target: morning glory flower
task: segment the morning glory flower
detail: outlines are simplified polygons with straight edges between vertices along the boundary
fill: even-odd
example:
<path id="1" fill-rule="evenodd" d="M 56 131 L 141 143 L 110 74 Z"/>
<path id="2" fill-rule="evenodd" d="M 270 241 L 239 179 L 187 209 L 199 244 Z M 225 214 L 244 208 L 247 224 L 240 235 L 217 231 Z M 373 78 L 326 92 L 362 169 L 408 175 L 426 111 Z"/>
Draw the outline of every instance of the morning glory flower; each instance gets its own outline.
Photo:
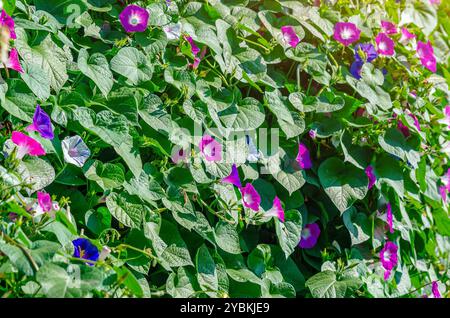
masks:
<path id="1" fill-rule="evenodd" d="M 50 194 L 42 192 L 38 192 L 37 195 L 38 204 L 40 208 L 41 208 L 43 212 L 48 212 L 52 210 L 53 204 Z"/>
<path id="2" fill-rule="evenodd" d="M 208 47 L 204 46 L 201 51 L 199 56 L 194 57 L 194 63 L 188 65 L 194 69 L 196 69 L 197 68 L 199 64 L 206 54 L 207 48 Z"/>
<path id="3" fill-rule="evenodd" d="M 307 249 L 313 248 L 317 243 L 318 237 L 319 237 L 321 232 L 319 226 L 315 223 L 310 223 L 312 224 L 307 224 L 303 229 L 301 233 L 301 239 L 299 243 L 300 248 Z"/>
<path id="4" fill-rule="evenodd" d="M 299 143 L 299 148 L 298 153 L 296 159 L 301 169 L 309 169 L 313 166 L 312 165 L 308 148 L 302 143 Z"/>
<path id="5" fill-rule="evenodd" d="M 392 208 L 390 203 L 387 203 L 386 216 L 386 221 L 387 221 L 390 233 L 394 233 L 393 226 L 393 219 Z"/>
<path id="6" fill-rule="evenodd" d="M 278 197 L 276 195 L 273 201 L 273 207 L 264 214 L 267 216 L 279 217 L 277 218 L 282 222 L 286 221 L 285 220 L 285 214 L 280 201 Z"/>
<path id="7" fill-rule="evenodd" d="M 308 133 L 310 137 L 310 138 L 314 140 L 315 138 L 316 140 L 317 135 L 316 130 L 311 129 L 311 131 L 310 129 Z"/>
<path id="8" fill-rule="evenodd" d="M 149 17 L 149 13 L 146 9 L 136 5 L 129 5 L 120 13 L 119 18 L 121 23 L 126 32 L 130 33 L 133 32 L 143 32 L 147 29 Z"/>
<path id="9" fill-rule="evenodd" d="M 365 174 L 366 174 L 369 180 L 368 188 L 369 190 L 373 187 L 377 180 L 375 174 L 374 175 L 374 170 L 372 166 L 370 165 L 368 165 L 365 170 Z"/>
<path id="10" fill-rule="evenodd" d="M 374 47 L 371 43 L 360 43 L 355 46 L 354 52 L 355 50 L 355 54 L 354 56 L 356 61 L 367 62 L 371 62 L 378 57 L 378 55 Z"/>
<path id="11" fill-rule="evenodd" d="M 185 35 L 184 38 L 190 45 L 191 49 L 191 53 L 195 56 L 199 53 L 200 53 L 200 49 L 199 48 L 195 43 L 191 36 Z"/>
<path id="12" fill-rule="evenodd" d="M 39 106 L 41 105 L 37 105 L 33 118 L 33 123 L 25 129 L 28 131 L 35 131 L 39 132 L 40 136 L 46 139 L 50 139 L 51 141 L 54 137 L 54 134 L 53 129 L 51 124 L 51 120 L 47 113 Z"/>
<path id="13" fill-rule="evenodd" d="M 222 158 L 221 151 L 222 153 L 222 145 L 213 138 L 212 136 L 208 135 L 204 135 L 201 140 L 199 146 L 201 153 L 206 157 L 204 158 L 208 161 L 220 161 Z"/>
<path id="14" fill-rule="evenodd" d="M 111 251 L 111 249 L 107 246 L 103 246 L 102 250 L 101 251 L 98 259 L 99 261 L 103 261 L 110 255 Z"/>
<path id="15" fill-rule="evenodd" d="M 36 156 L 42 156 L 47 154 L 40 143 L 34 139 L 22 133 L 23 132 L 13 131 L 11 139 L 14 144 L 18 146 L 17 157 L 18 159 L 22 159 L 25 155 Z"/>
<path id="16" fill-rule="evenodd" d="M 347 46 L 359 40 L 361 31 L 357 28 L 355 24 L 348 22 L 339 22 L 335 24 L 334 29 L 334 34 L 333 36 L 335 40 L 339 42 L 345 46 Z"/>
<path id="17" fill-rule="evenodd" d="M 5 10 L 2 10 L 0 17 L 0 27 L 6 27 L 9 31 L 11 40 L 12 39 L 16 39 L 15 26 L 14 20 L 7 14 Z"/>
<path id="18" fill-rule="evenodd" d="M 177 24 L 173 24 L 167 25 L 163 27 L 163 31 L 164 31 L 168 40 L 176 40 L 180 38 L 181 34 L 181 24 L 179 23 L 175 23 Z"/>
<path id="19" fill-rule="evenodd" d="M 450 130 L 450 105 L 448 105 L 444 108 L 443 115 L 444 113 L 444 118 L 437 121 L 440 123 L 446 125 L 446 130 Z"/>
<path id="20" fill-rule="evenodd" d="M 79 238 L 77 239 L 72 241 L 74 248 L 74 250 L 73 257 L 80 258 L 92 261 L 97 261 L 99 258 L 99 253 L 98 248 L 87 239 L 85 238 Z M 94 264 L 88 263 L 87 264 L 91 266 Z"/>
<path id="21" fill-rule="evenodd" d="M 14 70 L 20 73 L 23 73 L 23 70 L 19 60 L 18 53 L 17 49 L 13 47 L 9 53 L 9 57 L 7 62 L 6 63 L 6 67 L 10 69 Z M 3 68 L 5 67 L 2 64 L 0 67 Z"/>
<path id="22" fill-rule="evenodd" d="M 413 39 L 417 36 L 411 33 L 410 33 L 406 27 L 402 27 L 401 31 L 401 35 L 402 34 L 400 39 L 399 42 L 405 45 L 411 41 Z"/>
<path id="23" fill-rule="evenodd" d="M 89 149 L 80 136 L 76 135 L 77 136 L 67 137 L 62 141 L 62 147 L 64 158 L 67 163 L 70 163 L 79 167 L 83 167 L 84 164 L 87 160 L 90 157 L 91 153 Z"/>
<path id="24" fill-rule="evenodd" d="M 299 37 L 297 36 L 295 31 L 293 27 L 291 26 L 284 26 L 280 28 L 283 36 L 283 41 L 284 39 L 285 43 L 294 48 L 297 46 L 300 41 Z"/>
<path id="25" fill-rule="evenodd" d="M 380 260 L 383 267 L 385 269 L 384 280 L 387 280 L 389 277 L 393 268 L 398 265 L 398 254 L 397 256 L 398 249 L 397 245 L 395 243 L 388 241 L 382 249 L 381 248 L 380 255 Z"/>
<path id="26" fill-rule="evenodd" d="M 252 162 L 256 162 L 258 161 L 260 156 L 259 152 L 250 135 L 246 134 L 246 143 L 248 147 L 249 152 L 247 157 L 247 161 Z"/>
<path id="27" fill-rule="evenodd" d="M 358 61 L 354 61 L 351 66 L 350 68 L 350 72 L 356 79 L 360 79 L 361 77 L 361 73 L 362 67 L 364 64 L 364 62 Z"/>
<path id="28" fill-rule="evenodd" d="M 394 34 L 398 33 L 398 32 L 397 28 L 395 24 L 391 22 L 382 20 L 381 23 L 381 27 L 384 33 L 389 34 Z"/>
<path id="29" fill-rule="evenodd" d="M 432 46 L 430 40 L 426 43 L 419 41 L 418 40 L 417 49 L 417 53 L 422 65 L 429 70 L 434 73 L 437 69 L 437 64 L 436 59 L 434 55 L 434 50 Z"/>
<path id="30" fill-rule="evenodd" d="M 253 186 L 252 184 L 248 183 L 245 186 L 240 188 L 242 199 L 244 206 L 251 209 L 255 211 L 259 211 L 259 207 L 261 202 L 261 198 L 259 194 Z"/>
<path id="31" fill-rule="evenodd" d="M 439 5 L 441 2 L 441 0 L 429 0 L 429 3 L 433 5 Z"/>
<path id="32" fill-rule="evenodd" d="M 437 281 L 433 281 L 432 284 L 432 293 L 434 298 L 440 298 L 442 297 L 440 293 L 439 288 Z"/>
<path id="33" fill-rule="evenodd" d="M 394 54 L 394 45 L 395 47 L 394 41 L 387 36 L 386 33 L 379 33 L 375 39 L 377 46 L 377 52 L 382 55 L 389 56 L 395 55 Z"/>
<path id="34" fill-rule="evenodd" d="M 439 192 L 441 196 L 443 202 L 446 203 L 447 201 L 447 190 L 445 186 L 440 186 L 439 188 Z"/>
<path id="35" fill-rule="evenodd" d="M 240 188 L 242 187 L 239 175 L 237 168 L 235 164 L 234 165 L 233 163 L 232 168 L 230 175 L 222 179 L 222 182 L 232 184 L 237 187 Z"/>
<path id="36" fill-rule="evenodd" d="M 189 151 L 188 149 L 184 149 L 180 147 L 174 147 L 172 153 L 171 158 L 174 163 L 177 164 L 180 162 L 186 162 L 189 156 Z"/>

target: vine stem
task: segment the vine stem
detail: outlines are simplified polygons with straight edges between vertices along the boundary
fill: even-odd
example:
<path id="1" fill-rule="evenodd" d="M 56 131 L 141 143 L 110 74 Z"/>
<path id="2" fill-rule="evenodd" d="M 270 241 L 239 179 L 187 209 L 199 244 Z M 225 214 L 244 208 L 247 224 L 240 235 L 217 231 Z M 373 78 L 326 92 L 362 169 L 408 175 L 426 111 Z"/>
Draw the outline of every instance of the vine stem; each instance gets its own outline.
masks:
<path id="1" fill-rule="evenodd" d="M 21 244 L 16 241 L 10 237 L 5 233 L 2 231 L 0 231 L 2 237 L 9 243 L 16 246 L 21 249 L 21 250 L 25 255 L 29 261 L 33 268 L 36 273 L 39 269 L 39 267 L 32 256 L 31 255 L 28 249 Z"/>

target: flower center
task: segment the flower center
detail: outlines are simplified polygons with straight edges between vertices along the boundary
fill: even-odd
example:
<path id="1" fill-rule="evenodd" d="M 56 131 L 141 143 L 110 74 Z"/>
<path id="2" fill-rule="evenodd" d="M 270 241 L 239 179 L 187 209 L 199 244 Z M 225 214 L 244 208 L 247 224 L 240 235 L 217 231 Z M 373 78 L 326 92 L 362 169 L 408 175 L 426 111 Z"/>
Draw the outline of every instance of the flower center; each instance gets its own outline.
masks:
<path id="1" fill-rule="evenodd" d="M 253 201 L 251 195 L 249 194 L 245 194 L 243 198 L 244 202 L 248 205 L 251 205 Z"/>
<path id="2" fill-rule="evenodd" d="M 211 157 L 215 156 L 215 148 L 212 144 L 208 144 L 204 149 L 204 151 L 205 155 Z"/>
<path id="3" fill-rule="evenodd" d="M 139 24 L 140 22 L 140 17 L 138 15 L 134 14 L 133 13 L 130 17 L 129 22 L 131 25 L 135 26 Z"/>
<path id="4" fill-rule="evenodd" d="M 380 42 L 379 47 L 379 48 L 381 51 L 385 51 L 387 50 L 387 46 L 385 42 Z"/>
<path id="5" fill-rule="evenodd" d="M 386 260 L 390 260 L 391 256 L 391 252 L 388 250 L 386 250 L 383 254 L 383 258 Z"/>
<path id="6" fill-rule="evenodd" d="M 305 228 L 304 230 L 303 228 L 302 235 L 302 236 L 304 239 L 308 239 L 311 235 L 311 231 L 307 228 Z"/>
<path id="7" fill-rule="evenodd" d="M 341 33 L 341 35 L 342 39 L 346 40 L 350 39 L 353 35 L 353 31 L 352 30 L 348 28 L 344 28 Z"/>

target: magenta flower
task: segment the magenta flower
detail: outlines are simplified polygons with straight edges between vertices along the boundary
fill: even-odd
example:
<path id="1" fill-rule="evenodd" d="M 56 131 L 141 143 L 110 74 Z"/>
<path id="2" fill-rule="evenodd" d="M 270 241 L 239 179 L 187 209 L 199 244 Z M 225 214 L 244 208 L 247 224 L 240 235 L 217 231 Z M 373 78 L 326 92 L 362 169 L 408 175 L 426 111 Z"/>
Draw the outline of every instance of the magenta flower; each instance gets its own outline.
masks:
<path id="1" fill-rule="evenodd" d="M 391 22 L 382 20 L 381 23 L 381 27 L 384 33 L 389 34 L 394 34 L 398 33 L 398 32 L 397 28 L 395 24 Z"/>
<path id="2" fill-rule="evenodd" d="M 439 5 L 441 2 L 441 0 L 429 0 L 429 3 L 433 5 Z"/>
<path id="3" fill-rule="evenodd" d="M 402 34 L 400 39 L 399 42 L 405 45 L 406 44 L 417 36 L 411 33 L 410 33 L 406 27 L 403 27 L 401 30 L 401 34 Z"/>
<path id="4" fill-rule="evenodd" d="M 199 53 L 200 53 L 200 49 L 198 47 L 195 43 L 191 36 L 189 36 L 185 35 L 184 38 L 190 45 L 191 49 L 191 53 L 195 56 Z"/>
<path id="5" fill-rule="evenodd" d="M 403 124 L 403 123 L 400 119 L 397 124 L 397 128 L 401 131 L 405 138 L 409 137 L 410 135 L 409 128 Z"/>
<path id="6" fill-rule="evenodd" d="M 386 218 L 388 225 L 390 233 L 394 233 L 393 226 L 393 219 L 392 208 L 390 203 L 387 203 Z"/>
<path id="7" fill-rule="evenodd" d="M 285 217 L 284 210 L 278 197 L 276 196 L 273 201 L 273 206 L 270 210 L 265 213 L 265 215 L 269 216 L 278 217 L 278 219 L 282 222 L 286 221 L 285 220 Z"/>
<path id="8" fill-rule="evenodd" d="M 12 139 L 11 137 L 12 142 L 18 146 L 17 158 L 22 159 L 25 155 L 36 156 L 42 156 L 46 154 L 45 150 L 43 148 L 39 142 L 21 132 L 13 131 L 12 134 Z"/>
<path id="9" fill-rule="evenodd" d="M 259 209 L 261 198 L 259 194 L 253 186 L 252 184 L 248 183 L 245 186 L 240 188 L 242 199 L 244 206 L 253 210 L 257 212 Z"/>
<path id="10" fill-rule="evenodd" d="M 439 290 L 437 281 L 433 281 L 432 284 L 432 293 L 435 299 L 436 298 L 440 298 L 442 297 Z"/>
<path id="11" fill-rule="evenodd" d="M 52 210 L 52 206 L 53 206 L 52 200 L 50 194 L 42 192 L 38 192 L 37 194 L 37 198 L 39 206 L 42 210 L 44 212 L 48 212 Z"/>
<path id="12" fill-rule="evenodd" d="M 212 136 L 208 135 L 204 135 L 201 140 L 199 146 L 201 153 L 206 157 L 204 158 L 208 161 L 220 161 L 222 158 L 221 151 L 222 153 L 222 145 L 215 140 Z"/>
<path id="13" fill-rule="evenodd" d="M 0 27 L 6 26 L 9 30 L 10 35 L 11 39 L 16 39 L 15 26 L 14 20 L 4 11 L 6 10 L 2 10 L 0 17 Z"/>
<path id="14" fill-rule="evenodd" d="M 242 187 L 239 175 L 237 168 L 235 164 L 234 165 L 233 163 L 232 168 L 230 175 L 222 179 L 222 182 L 232 184 L 237 187 L 240 188 Z"/>
<path id="15" fill-rule="evenodd" d="M 23 70 L 19 60 L 18 53 L 17 49 L 13 47 L 9 53 L 9 57 L 7 62 L 6 65 L 7 68 L 12 69 L 20 73 L 23 73 Z M 5 66 L 1 65 L 0 67 L 2 68 Z"/>
<path id="16" fill-rule="evenodd" d="M 450 167 L 445 174 L 441 179 L 442 184 L 444 185 L 447 191 L 450 191 Z"/>
<path id="17" fill-rule="evenodd" d="M 318 237 L 319 237 L 321 232 L 319 226 L 315 223 L 310 223 L 312 224 L 307 224 L 303 229 L 301 233 L 301 239 L 299 243 L 300 248 L 309 249 L 314 247 L 317 243 Z"/>
<path id="18" fill-rule="evenodd" d="M 284 41 L 290 46 L 294 48 L 297 46 L 300 41 L 299 37 L 297 36 L 293 27 L 291 26 L 284 26 L 280 28 L 283 36 Z"/>
<path id="19" fill-rule="evenodd" d="M 199 64 L 206 54 L 207 48 L 208 47 L 204 46 L 201 51 L 199 57 L 194 57 L 194 63 L 188 65 L 194 69 L 198 69 L 197 68 Z"/>
<path id="20" fill-rule="evenodd" d="M 301 169 L 310 169 L 312 166 L 309 151 L 306 146 L 302 143 L 299 143 L 299 148 L 298 153 L 296 159 Z"/>
<path id="21" fill-rule="evenodd" d="M 54 134 L 50 118 L 47 113 L 44 112 L 40 106 L 41 105 L 37 105 L 33 118 L 33 123 L 26 128 L 27 131 L 37 131 L 43 138 L 52 140 L 54 138 Z"/>
<path id="22" fill-rule="evenodd" d="M 361 31 L 357 28 L 355 24 L 348 22 L 339 22 L 335 24 L 334 29 L 334 34 L 333 36 L 335 40 L 339 42 L 345 46 L 347 46 L 359 40 Z"/>
<path id="23" fill-rule="evenodd" d="M 447 105 L 444 109 L 443 113 L 445 118 L 438 120 L 438 122 L 447 126 L 446 128 L 447 130 L 450 129 L 450 105 Z"/>
<path id="24" fill-rule="evenodd" d="M 397 257 L 398 248 L 396 244 L 392 242 L 388 241 L 382 249 L 381 248 L 380 255 L 380 260 L 383 267 L 386 270 L 384 276 L 384 280 L 388 279 L 392 270 L 398 263 L 398 255 Z"/>
<path id="25" fill-rule="evenodd" d="M 129 5 L 120 13 L 119 18 L 121 23 L 126 32 L 130 33 L 133 32 L 143 32 L 147 29 L 149 17 L 149 13 L 146 9 L 136 5 Z"/>
<path id="26" fill-rule="evenodd" d="M 434 50 L 432 46 L 430 40 L 426 43 L 419 41 L 418 40 L 417 49 L 417 53 L 420 60 L 423 66 L 432 72 L 436 72 L 437 68 L 437 64 L 436 59 L 434 55 Z"/>
<path id="27" fill-rule="evenodd" d="M 185 162 L 188 157 L 189 157 L 189 153 L 187 149 L 180 148 L 178 147 L 174 147 L 172 151 L 171 158 L 174 163 L 177 164 L 180 162 Z"/>
<path id="28" fill-rule="evenodd" d="M 365 170 L 365 174 L 366 174 L 369 180 L 368 189 L 370 190 L 376 182 L 377 181 L 376 176 L 375 176 L 373 167 L 370 165 L 368 166 L 367 166 Z"/>
<path id="29" fill-rule="evenodd" d="M 388 37 L 385 33 L 379 33 L 375 39 L 377 46 L 377 51 L 378 53 L 386 56 L 390 56 L 394 55 L 394 47 L 395 45 L 393 40 Z"/>
<path id="30" fill-rule="evenodd" d="M 439 189 L 440 194 L 443 201 L 445 204 L 447 201 L 447 190 L 445 186 L 440 186 Z"/>

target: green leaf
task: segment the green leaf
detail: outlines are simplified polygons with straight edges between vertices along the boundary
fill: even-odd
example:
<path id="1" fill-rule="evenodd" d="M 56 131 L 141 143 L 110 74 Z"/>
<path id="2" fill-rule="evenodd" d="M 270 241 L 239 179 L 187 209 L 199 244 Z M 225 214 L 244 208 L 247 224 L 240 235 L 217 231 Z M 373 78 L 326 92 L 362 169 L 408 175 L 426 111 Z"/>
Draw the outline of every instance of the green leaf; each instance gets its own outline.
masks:
<path id="1" fill-rule="evenodd" d="M 296 210 L 290 210 L 285 212 L 285 221 L 283 222 L 275 218 L 275 228 L 277 235 L 279 244 L 284 252 L 286 258 L 291 255 L 299 243 L 301 238 L 302 224 L 302 217 L 300 212 Z"/>
<path id="2" fill-rule="evenodd" d="M 24 62 L 22 65 L 23 71 L 20 75 L 22 79 L 28 86 L 35 95 L 41 100 L 46 100 L 50 95 L 50 81 L 48 76 L 42 69 L 39 65 L 33 64 L 29 64 Z"/>
<path id="3" fill-rule="evenodd" d="M 140 201 L 137 197 L 131 196 L 123 192 L 119 194 L 112 192 L 106 199 L 106 204 L 113 217 L 126 226 L 133 228 L 140 228 L 140 227 L 145 216 L 149 209 L 148 207 L 140 203 Z"/>
<path id="4" fill-rule="evenodd" d="M 367 217 L 364 213 L 358 212 L 353 208 L 351 208 L 344 212 L 343 217 L 343 221 L 345 225 L 349 232 L 352 244 L 352 245 L 356 245 L 364 242 L 371 238 L 371 226 L 370 222 Z"/>
<path id="5" fill-rule="evenodd" d="M 97 182 L 104 190 L 116 188 L 120 187 L 125 180 L 124 169 L 120 164 L 103 163 L 97 160 L 90 160 L 83 166 L 83 170 L 85 175 L 87 179 Z"/>
<path id="6" fill-rule="evenodd" d="M 373 155 L 373 150 L 368 146 L 362 146 L 356 145 L 352 143 L 352 139 L 350 133 L 345 130 L 340 139 L 342 148 L 345 158 L 344 160 L 349 162 L 360 169 L 364 169 L 370 164 L 372 155 Z"/>
<path id="7" fill-rule="evenodd" d="M 53 166 L 46 161 L 37 157 L 29 157 L 20 163 L 20 169 L 23 181 L 24 181 L 32 185 L 30 190 L 33 192 L 40 190 L 51 184 L 55 178 L 55 172 Z"/>
<path id="8" fill-rule="evenodd" d="M 94 53 L 90 57 L 86 49 L 82 48 L 79 53 L 78 58 L 78 66 L 81 72 L 92 80 L 98 87 L 104 96 L 106 97 L 112 88 L 114 82 L 112 73 L 109 67 L 109 63 L 104 55 L 100 53 Z"/>
<path id="9" fill-rule="evenodd" d="M 216 291 L 218 290 L 218 280 L 216 268 L 216 265 L 207 248 L 204 244 L 197 250 L 196 261 L 197 279 L 201 289 L 205 291 L 209 296 L 213 297 L 217 295 Z"/>
<path id="10" fill-rule="evenodd" d="M 87 211 L 85 215 L 85 223 L 88 228 L 94 233 L 98 235 L 103 231 L 109 228 L 111 228 L 111 222 L 112 218 L 111 214 L 108 209 L 104 207 L 99 207 L 96 211 L 92 210 Z"/>
<path id="11" fill-rule="evenodd" d="M 120 50 L 111 60 L 111 69 L 116 72 L 125 77 L 130 84 L 135 85 L 151 80 L 153 72 L 152 66 L 149 62 L 147 57 L 140 51 L 133 47 L 125 47 Z"/>
<path id="12" fill-rule="evenodd" d="M 346 164 L 336 157 L 332 157 L 324 161 L 320 166 L 318 172 L 320 181 L 325 191 L 337 208 L 342 213 L 350 207 L 351 207 L 356 200 L 360 200 L 364 198 L 367 192 L 368 180 L 363 170 L 357 168 L 352 165 Z"/>
<path id="13" fill-rule="evenodd" d="M 432 5 L 426 1 L 412 1 L 407 3 L 401 14 L 399 26 L 406 25 L 411 23 L 414 24 L 421 29 L 426 36 L 430 35 L 437 25 L 437 18 L 436 9 L 434 5 Z"/>
<path id="14" fill-rule="evenodd" d="M 378 137 L 378 141 L 381 147 L 387 152 L 405 161 L 407 161 L 414 167 L 412 168 L 417 168 L 418 163 L 420 160 L 420 154 L 418 150 L 420 144 L 420 140 L 415 136 L 410 136 L 407 140 L 404 136 L 398 129 L 394 128 L 389 128 L 384 135 Z"/>
<path id="15" fill-rule="evenodd" d="M 239 236 L 234 225 L 228 223 L 223 221 L 219 221 L 216 226 L 215 231 L 215 236 L 217 244 L 221 249 L 229 253 L 234 254 L 240 254 L 241 252 L 240 244 L 239 240 Z"/>
<path id="16" fill-rule="evenodd" d="M 326 270 L 316 274 L 310 278 L 306 281 L 306 285 L 310 290 L 313 297 L 318 298 L 344 298 L 348 292 L 350 292 L 360 287 L 362 282 L 356 278 L 343 276 L 340 278 L 338 278 L 336 273 L 330 270 Z"/>

